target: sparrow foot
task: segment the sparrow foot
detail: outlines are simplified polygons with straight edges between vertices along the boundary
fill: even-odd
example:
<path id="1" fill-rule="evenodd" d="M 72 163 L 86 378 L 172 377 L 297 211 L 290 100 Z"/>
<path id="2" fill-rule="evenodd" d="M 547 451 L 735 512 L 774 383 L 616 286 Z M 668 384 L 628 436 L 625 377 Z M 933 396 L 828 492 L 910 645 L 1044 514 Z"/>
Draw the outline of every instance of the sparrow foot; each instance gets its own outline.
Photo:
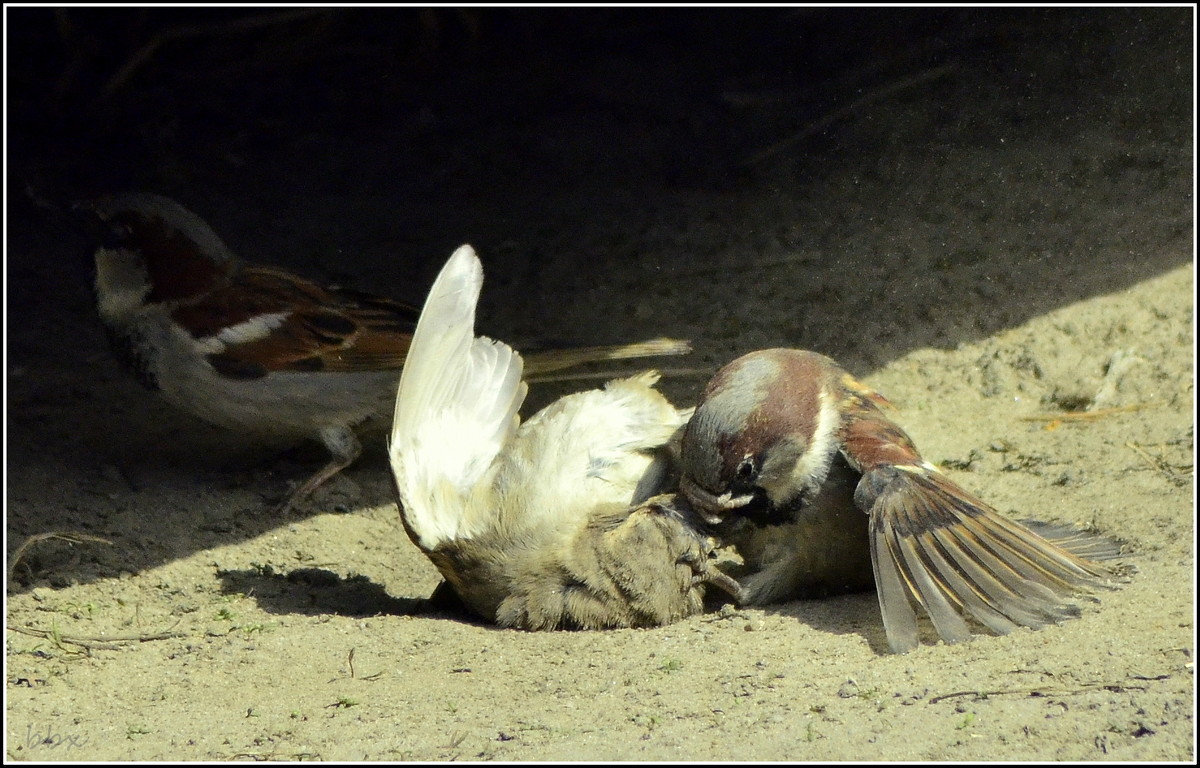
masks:
<path id="1" fill-rule="evenodd" d="M 361 455 L 362 445 L 349 427 L 327 427 L 320 431 L 320 439 L 333 456 L 329 462 L 308 478 L 285 498 L 274 510 L 275 514 L 286 516 L 296 511 L 300 503 L 312 495 L 315 490 L 327 482 L 355 461 Z"/>

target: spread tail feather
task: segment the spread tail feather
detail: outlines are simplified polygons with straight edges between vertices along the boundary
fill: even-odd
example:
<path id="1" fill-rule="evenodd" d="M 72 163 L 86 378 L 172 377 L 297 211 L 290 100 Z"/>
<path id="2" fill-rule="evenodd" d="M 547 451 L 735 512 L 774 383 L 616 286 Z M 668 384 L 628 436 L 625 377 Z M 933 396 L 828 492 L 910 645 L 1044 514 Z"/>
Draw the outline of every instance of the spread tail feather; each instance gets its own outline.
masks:
<path id="1" fill-rule="evenodd" d="M 537 376 L 593 362 L 661 356 L 682 355 L 691 352 L 691 344 L 684 340 L 661 337 L 644 341 L 626 344 L 529 351 L 524 354 L 526 376 Z"/>

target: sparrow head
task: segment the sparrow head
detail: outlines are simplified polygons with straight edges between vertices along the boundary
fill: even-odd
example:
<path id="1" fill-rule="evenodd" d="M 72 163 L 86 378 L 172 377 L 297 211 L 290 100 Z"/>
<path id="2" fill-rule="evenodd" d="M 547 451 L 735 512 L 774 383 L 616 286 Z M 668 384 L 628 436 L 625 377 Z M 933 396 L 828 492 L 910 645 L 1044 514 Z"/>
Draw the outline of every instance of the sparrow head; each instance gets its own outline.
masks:
<path id="1" fill-rule="evenodd" d="M 781 522 L 793 515 L 822 485 L 838 447 L 836 431 L 840 422 L 838 384 L 842 371 L 833 361 L 815 353 L 788 349 L 770 349 L 750 353 L 721 368 L 708 383 L 682 437 L 681 454 L 682 471 L 681 490 L 708 522 L 716 524 L 731 515 L 763 516 L 766 522 Z"/>
<path id="2" fill-rule="evenodd" d="M 180 301 L 203 294 L 236 270 L 239 261 L 204 220 L 169 198 L 149 193 L 131 193 L 92 201 L 78 206 L 88 215 L 90 227 L 97 232 L 98 243 L 95 253 L 96 279 L 95 287 L 102 316 L 112 319 L 148 303 Z"/>

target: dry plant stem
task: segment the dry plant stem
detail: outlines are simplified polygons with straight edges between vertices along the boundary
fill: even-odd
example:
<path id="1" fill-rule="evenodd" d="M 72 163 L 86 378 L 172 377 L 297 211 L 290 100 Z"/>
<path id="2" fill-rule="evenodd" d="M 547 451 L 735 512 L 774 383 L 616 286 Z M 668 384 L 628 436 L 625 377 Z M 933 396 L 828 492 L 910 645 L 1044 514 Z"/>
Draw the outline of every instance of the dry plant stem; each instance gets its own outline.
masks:
<path id="1" fill-rule="evenodd" d="M 1186 481 L 1187 473 L 1176 472 L 1163 462 L 1149 454 L 1145 449 L 1130 440 L 1124 444 L 1136 453 L 1153 469 L 1161 473 L 1171 481 L 1177 483 L 1182 481 Z"/>
<path id="2" fill-rule="evenodd" d="M 957 68 L 952 64 L 947 64 L 920 72 L 903 79 L 884 85 L 865 94 L 843 107 L 832 112 L 813 122 L 798 132 L 762 150 L 744 162 L 745 165 L 756 165 L 770 158 L 779 152 L 820 132 L 871 103 L 881 100 L 898 92 L 946 76 Z"/>
<path id="3" fill-rule="evenodd" d="M 607 370 L 602 371 L 562 374 L 550 374 L 530 376 L 525 380 L 530 383 L 548 383 L 576 381 L 606 380 L 624 377 L 629 375 L 629 370 Z M 711 376 L 714 371 L 712 367 L 705 368 L 699 367 L 691 368 L 687 367 L 665 368 L 657 366 L 653 368 L 666 377 L 704 377 Z"/>
<path id="4" fill-rule="evenodd" d="M 987 691 L 960 691 L 933 697 L 928 701 L 931 705 L 945 700 L 967 696 L 986 697 L 1002 695 L 1046 696 L 1055 695 L 1074 695 L 1099 690 L 1107 690 L 1116 692 L 1131 690 L 1146 690 L 1148 686 L 1113 683 L 1099 683 L 1087 684 L 1072 688 L 1032 687 L 1034 688 Z M 1152 681 L 1167 680 L 1171 675 L 1161 675 L 1152 677 L 1138 677 L 1133 679 Z"/>
<path id="5" fill-rule="evenodd" d="M 32 535 L 19 545 L 13 554 L 9 565 L 8 576 L 10 583 L 14 576 L 16 568 L 30 547 L 42 541 L 55 539 L 72 543 L 95 542 L 112 546 L 112 542 L 104 538 L 84 533 L 67 531 L 55 531 Z"/>
<path id="6" fill-rule="evenodd" d="M 129 58 L 117 73 L 112 76 L 102 89 L 97 101 L 101 102 L 107 100 L 127 82 L 137 70 L 147 62 L 162 45 L 173 40 L 204 35 L 241 31 L 286 23 L 297 20 L 316 16 L 326 12 L 323 8 L 303 8 L 281 13 L 271 12 L 230 21 L 224 20 L 212 23 L 178 26 L 156 34 Z"/>
<path id="7" fill-rule="evenodd" d="M 1154 405 L 1154 403 L 1141 403 L 1090 411 L 1068 412 L 1053 414 L 1041 414 L 1019 417 L 1020 421 L 1092 421 L 1112 415 L 1136 411 L 1144 409 Z"/>
<path id="8" fill-rule="evenodd" d="M 93 636 L 69 636 L 48 630 L 43 630 L 26 627 L 7 625 L 8 630 L 44 639 L 51 639 L 58 642 L 76 645 L 89 649 L 113 650 L 117 648 L 117 643 L 145 642 L 183 637 L 185 633 L 171 631 L 156 633 L 111 636 L 107 637 Z"/>

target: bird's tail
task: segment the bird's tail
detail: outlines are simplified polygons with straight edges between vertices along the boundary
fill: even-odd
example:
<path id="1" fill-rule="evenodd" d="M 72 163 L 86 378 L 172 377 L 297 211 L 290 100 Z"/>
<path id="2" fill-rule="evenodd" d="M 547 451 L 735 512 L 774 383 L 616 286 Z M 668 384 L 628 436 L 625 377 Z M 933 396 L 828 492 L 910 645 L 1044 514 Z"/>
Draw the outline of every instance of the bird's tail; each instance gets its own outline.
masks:
<path id="1" fill-rule="evenodd" d="M 524 353 L 526 377 L 536 377 L 593 362 L 689 354 L 693 348 L 687 340 L 660 337 L 639 342 L 625 344 L 528 351 Z"/>

